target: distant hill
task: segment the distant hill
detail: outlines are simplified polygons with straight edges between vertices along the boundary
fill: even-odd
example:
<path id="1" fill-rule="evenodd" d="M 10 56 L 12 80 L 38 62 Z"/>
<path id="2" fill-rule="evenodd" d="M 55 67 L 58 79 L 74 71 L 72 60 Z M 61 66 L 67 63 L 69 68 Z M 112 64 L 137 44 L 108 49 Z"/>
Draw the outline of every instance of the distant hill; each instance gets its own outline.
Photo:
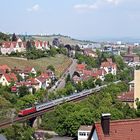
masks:
<path id="1" fill-rule="evenodd" d="M 32 36 L 34 40 L 35 39 L 38 40 L 49 41 L 51 44 L 53 40 L 55 38 L 57 38 L 62 41 L 62 43 L 66 45 L 67 44 L 73 45 L 80 44 L 93 43 L 92 41 L 82 40 L 74 39 L 68 36 L 60 35 L 61 34 L 57 35 L 53 35 L 43 36 L 36 35 Z"/>
<path id="2" fill-rule="evenodd" d="M 4 33 L 0 32 L 0 41 L 9 41 L 10 40 L 10 36 Z"/>

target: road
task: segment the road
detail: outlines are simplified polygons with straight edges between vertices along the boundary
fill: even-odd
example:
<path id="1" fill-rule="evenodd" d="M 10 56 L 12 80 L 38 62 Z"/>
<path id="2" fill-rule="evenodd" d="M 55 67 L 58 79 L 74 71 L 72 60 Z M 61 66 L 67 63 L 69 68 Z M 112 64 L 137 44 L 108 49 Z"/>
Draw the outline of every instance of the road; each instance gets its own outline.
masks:
<path id="1" fill-rule="evenodd" d="M 66 78 L 68 74 L 70 74 L 71 78 L 73 74 L 76 69 L 77 61 L 76 59 L 72 59 L 72 63 L 66 70 L 61 77 L 55 84 L 50 90 L 49 88 L 49 92 L 53 92 L 51 91 L 61 89 L 65 87 L 65 78 Z"/>

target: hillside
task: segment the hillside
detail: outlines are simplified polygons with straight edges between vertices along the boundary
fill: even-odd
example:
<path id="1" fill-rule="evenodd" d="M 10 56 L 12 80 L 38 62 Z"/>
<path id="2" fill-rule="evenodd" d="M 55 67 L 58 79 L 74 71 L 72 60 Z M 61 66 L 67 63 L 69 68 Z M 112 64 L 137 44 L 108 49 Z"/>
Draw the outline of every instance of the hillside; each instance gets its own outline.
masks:
<path id="1" fill-rule="evenodd" d="M 62 41 L 62 43 L 66 45 L 67 44 L 73 45 L 80 44 L 91 43 L 91 41 L 80 40 L 74 39 L 68 36 L 58 35 L 50 35 L 48 36 L 32 36 L 33 38 L 38 40 L 49 41 L 51 43 L 55 37 L 56 38 L 57 38 Z"/>
<path id="2" fill-rule="evenodd" d="M 67 57 L 63 55 L 55 55 L 57 56 L 53 57 L 47 58 L 49 57 L 33 60 L 28 60 L 20 58 L 10 57 L 5 57 L 1 56 L 0 59 L 0 65 L 2 64 L 6 64 L 10 67 L 12 68 L 16 66 L 17 67 L 22 69 L 27 66 L 30 66 L 35 67 L 36 70 L 44 71 L 47 67 L 49 65 L 53 65 L 55 68 L 57 77 L 58 75 L 59 77 L 62 73 L 68 66 L 71 62 L 71 60 Z"/>

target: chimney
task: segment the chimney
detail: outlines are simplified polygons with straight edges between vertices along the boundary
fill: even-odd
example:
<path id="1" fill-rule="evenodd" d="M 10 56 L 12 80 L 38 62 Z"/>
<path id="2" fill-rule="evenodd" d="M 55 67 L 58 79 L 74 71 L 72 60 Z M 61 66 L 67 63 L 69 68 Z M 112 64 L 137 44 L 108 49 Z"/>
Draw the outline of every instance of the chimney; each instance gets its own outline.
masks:
<path id="1" fill-rule="evenodd" d="M 111 114 L 109 113 L 103 113 L 101 117 L 101 124 L 104 135 L 108 136 L 110 133 L 110 118 Z"/>

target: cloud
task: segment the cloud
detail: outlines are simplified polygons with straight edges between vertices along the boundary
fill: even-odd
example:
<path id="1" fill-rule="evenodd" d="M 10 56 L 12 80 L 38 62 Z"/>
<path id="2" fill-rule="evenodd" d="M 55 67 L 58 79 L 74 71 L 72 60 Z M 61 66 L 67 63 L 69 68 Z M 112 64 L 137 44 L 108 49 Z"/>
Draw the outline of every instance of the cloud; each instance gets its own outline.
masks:
<path id="1" fill-rule="evenodd" d="M 97 0 L 93 2 L 93 0 L 89 1 L 92 3 L 90 4 L 78 4 L 73 6 L 75 10 L 76 9 L 78 11 L 83 11 L 81 12 L 86 11 L 95 10 L 101 8 L 108 6 L 107 7 L 110 5 L 117 6 L 122 2 L 125 0 Z"/>
<path id="2" fill-rule="evenodd" d="M 115 5 L 117 5 L 123 0 L 105 0 L 107 3 Z"/>
<path id="3" fill-rule="evenodd" d="M 40 6 L 37 4 L 34 5 L 30 8 L 27 9 L 27 11 L 32 12 L 40 10 Z"/>
<path id="4" fill-rule="evenodd" d="M 94 10 L 98 8 L 97 4 L 96 3 L 94 4 L 80 4 L 74 5 L 74 9 L 80 11 L 85 11 Z"/>

